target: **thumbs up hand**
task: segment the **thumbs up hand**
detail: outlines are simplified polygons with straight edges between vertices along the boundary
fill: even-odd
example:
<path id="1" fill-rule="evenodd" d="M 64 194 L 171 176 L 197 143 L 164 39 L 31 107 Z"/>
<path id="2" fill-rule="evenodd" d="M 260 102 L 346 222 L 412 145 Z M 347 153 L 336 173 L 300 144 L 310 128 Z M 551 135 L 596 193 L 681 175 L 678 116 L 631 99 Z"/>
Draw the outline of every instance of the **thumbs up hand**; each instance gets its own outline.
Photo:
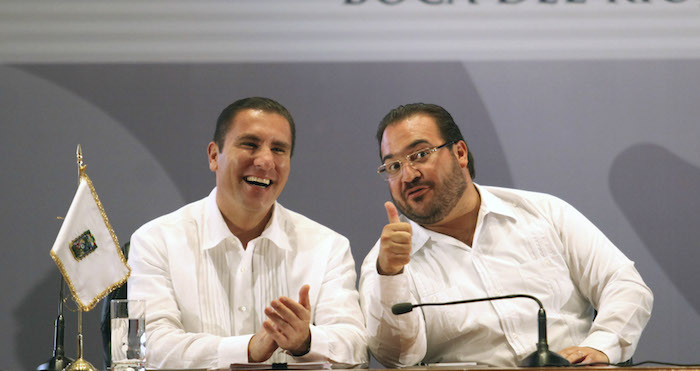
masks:
<path id="1" fill-rule="evenodd" d="M 395 275 L 403 272 L 404 266 L 410 262 L 412 230 L 410 224 L 400 221 L 397 209 L 392 202 L 386 202 L 384 205 L 386 209 L 389 223 L 383 229 L 380 239 L 380 250 L 377 262 L 377 269 L 380 275 Z"/>

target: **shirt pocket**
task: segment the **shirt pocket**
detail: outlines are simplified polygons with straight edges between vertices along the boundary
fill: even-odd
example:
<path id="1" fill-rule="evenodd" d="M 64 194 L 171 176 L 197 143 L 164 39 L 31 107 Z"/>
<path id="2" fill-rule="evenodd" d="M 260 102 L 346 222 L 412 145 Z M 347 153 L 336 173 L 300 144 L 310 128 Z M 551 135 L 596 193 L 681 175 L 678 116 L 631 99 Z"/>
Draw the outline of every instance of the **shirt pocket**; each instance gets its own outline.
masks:
<path id="1" fill-rule="evenodd" d="M 423 314 L 426 322 L 427 334 L 429 346 L 439 346 L 444 343 L 449 343 L 459 337 L 463 337 L 462 342 L 475 340 L 484 334 L 489 333 L 487 329 L 494 326 L 498 327 L 498 319 L 490 308 L 488 302 L 479 302 L 442 306 L 435 306 L 423 307 Z M 468 295 L 458 287 L 449 287 L 442 290 L 423 297 L 422 303 L 438 303 L 476 298 Z"/>
<path id="2" fill-rule="evenodd" d="M 534 296 L 542 302 L 547 312 L 552 314 L 559 313 L 562 305 L 568 298 L 571 294 L 571 290 L 565 289 L 572 287 L 569 271 L 567 266 L 562 257 L 556 254 L 547 256 L 520 264 L 516 270 L 518 274 L 513 277 L 521 281 L 514 286 L 522 288 L 522 292 L 514 292 L 528 294 Z"/>
<path id="3" fill-rule="evenodd" d="M 429 343 L 441 343 L 454 338 L 462 332 L 462 326 L 459 325 L 465 320 L 464 309 L 459 307 L 469 304 L 457 304 L 459 305 L 441 306 L 430 306 L 422 308 L 426 324 L 427 334 Z M 437 292 L 422 296 L 421 303 L 437 303 L 460 300 L 460 290 L 455 287 L 449 287 Z"/>

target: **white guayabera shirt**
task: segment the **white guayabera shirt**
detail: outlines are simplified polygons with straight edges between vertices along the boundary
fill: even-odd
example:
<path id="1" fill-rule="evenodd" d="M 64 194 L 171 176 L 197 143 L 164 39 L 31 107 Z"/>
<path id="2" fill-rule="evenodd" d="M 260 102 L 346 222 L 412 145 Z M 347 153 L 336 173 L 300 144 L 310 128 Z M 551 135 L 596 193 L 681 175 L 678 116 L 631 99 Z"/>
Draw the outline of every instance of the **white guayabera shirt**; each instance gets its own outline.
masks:
<path id="1" fill-rule="evenodd" d="M 411 260 L 401 275 L 380 277 L 376 269 L 379 246 L 375 245 L 363 263 L 360 287 L 362 306 L 366 316 L 369 348 L 379 361 L 388 366 L 407 366 L 421 362 L 475 362 L 498 366 L 515 366 L 535 349 L 537 338 L 537 303 L 528 299 L 513 299 L 448 306 L 424 307 L 399 316 L 391 314 L 391 305 L 401 302 L 429 303 L 514 294 L 531 294 L 542 301 L 548 317 L 548 335 L 550 350 L 557 351 L 569 346 L 588 346 L 604 352 L 614 364 L 631 357 L 651 313 L 653 296 L 633 265 L 589 220 L 567 203 L 551 195 L 494 187 L 476 186 L 482 198 L 472 247 L 449 236 L 431 231 L 411 222 L 413 230 Z M 598 312 L 594 321 L 594 307 Z"/>
<path id="2" fill-rule="evenodd" d="M 147 365 L 159 368 L 227 368 L 232 363 L 246 363 L 248 343 L 266 317 L 263 310 L 272 300 L 284 295 L 298 301 L 298 290 L 305 284 L 310 284 L 311 326 L 311 347 L 309 353 L 301 357 L 291 357 L 279 349 L 268 362 L 291 362 L 328 361 L 352 365 L 368 363 L 363 317 L 359 305 L 359 296 L 355 288 L 356 274 L 348 240 L 339 234 L 275 203 L 272 216 L 261 236 L 250 241 L 246 249 L 227 227 L 216 204 L 216 188 L 208 197 L 147 223 L 132 235 L 129 260 L 133 273 L 128 282 L 129 299 L 146 299 Z"/>

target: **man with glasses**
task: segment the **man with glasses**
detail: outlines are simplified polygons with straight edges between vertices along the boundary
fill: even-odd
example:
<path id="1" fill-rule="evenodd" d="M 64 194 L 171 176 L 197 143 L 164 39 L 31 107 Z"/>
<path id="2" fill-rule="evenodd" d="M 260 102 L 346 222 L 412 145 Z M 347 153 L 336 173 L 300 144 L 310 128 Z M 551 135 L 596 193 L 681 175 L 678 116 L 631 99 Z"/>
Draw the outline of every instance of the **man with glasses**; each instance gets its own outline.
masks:
<path id="1" fill-rule="evenodd" d="M 285 107 L 270 98 L 254 97 L 239 100 L 226 107 L 218 118 L 213 140 L 207 146 L 209 169 L 216 174 L 216 186 L 207 197 L 148 223 L 133 233 L 129 260 L 133 273 L 128 282 L 128 299 L 146 299 L 147 360 L 149 368 L 183 369 L 188 368 L 229 369 L 230 364 L 251 362 L 284 363 L 327 361 L 336 364 L 362 365 L 368 362 L 362 312 L 359 305 L 355 268 L 348 240 L 337 233 L 299 214 L 285 208 L 276 201 L 288 179 L 295 140 L 294 121 Z"/>
<path id="2" fill-rule="evenodd" d="M 392 315 L 391 305 L 402 302 L 421 303 L 441 302 L 513 294 L 530 294 L 542 300 L 548 316 L 549 347 L 573 363 L 620 362 L 631 357 L 650 315 L 653 297 L 634 266 L 593 224 L 566 202 L 550 195 L 474 184 L 474 159 L 459 129 L 448 112 L 438 105 L 417 103 L 397 107 L 383 118 L 377 132 L 382 164 L 377 172 L 387 180 L 393 201 L 385 204 L 388 220 L 377 243 L 364 260 L 360 285 L 361 301 L 365 315 L 370 349 L 379 361 L 389 367 L 411 366 L 421 362 L 474 362 L 497 366 L 514 366 L 534 351 L 537 340 L 537 307 L 533 301 L 517 299 L 438 307 L 423 307 L 402 315 Z"/>

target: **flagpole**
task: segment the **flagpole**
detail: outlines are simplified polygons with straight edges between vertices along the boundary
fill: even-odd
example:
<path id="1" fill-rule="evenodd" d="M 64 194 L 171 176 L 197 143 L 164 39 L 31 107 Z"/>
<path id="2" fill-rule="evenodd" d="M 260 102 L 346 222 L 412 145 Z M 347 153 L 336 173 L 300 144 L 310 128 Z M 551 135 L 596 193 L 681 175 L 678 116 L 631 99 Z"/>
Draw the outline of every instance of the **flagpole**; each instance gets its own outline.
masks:
<path id="1" fill-rule="evenodd" d="M 83 346 L 82 323 L 82 315 L 83 311 L 80 305 L 78 303 L 78 329 L 77 344 L 78 358 L 65 369 L 67 371 L 97 371 L 97 369 L 89 362 L 83 358 Z M 80 143 L 78 144 L 76 153 L 78 169 L 78 185 L 84 174 L 86 166 L 83 162 L 83 157 Z"/>

